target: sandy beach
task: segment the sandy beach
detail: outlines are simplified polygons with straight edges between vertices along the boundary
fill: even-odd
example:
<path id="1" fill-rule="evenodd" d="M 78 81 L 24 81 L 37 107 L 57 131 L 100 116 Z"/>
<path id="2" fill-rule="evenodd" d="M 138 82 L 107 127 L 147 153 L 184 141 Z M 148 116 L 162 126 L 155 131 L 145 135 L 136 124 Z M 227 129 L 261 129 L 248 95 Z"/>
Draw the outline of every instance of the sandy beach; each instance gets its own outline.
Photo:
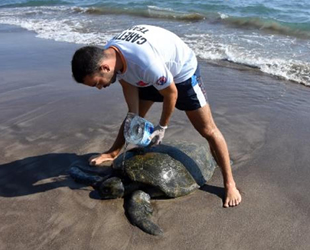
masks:
<path id="1" fill-rule="evenodd" d="M 210 182 L 201 189 L 185 197 L 167 200 L 154 200 L 154 220 L 164 231 L 163 237 L 156 237 L 146 234 L 129 222 L 124 212 L 123 199 L 101 200 L 92 197 L 92 188 L 75 183 L 68 175 L 69 165 L 79 157 L 86 157 L 108 149 L 116 135 L 120 124 L 126 113 L 126 107 L 119 84 L 115 83 L 102 91 L 75 83 L 72 78 L 70 64 L 73 53 L 80 45 L 36 38 L 34 33 L 12 26 L 0 25 L 0 32 L 0 240 L 0 250 L 35 249 L 102 249 L 106 250 L 191 249 L 233 250 L 266 249 L 310 249 L 310 198 L 308 194 L 310 170 L 310 125 L 310 88 L 294 83 L 271 77 L 253 69 L 217 65 L 201 62 L 201 69 L 214 117 L 227 141 L 233 163 L 234 177 L 243 194 L 243 201 L 237 208 L 222 208 L 224 192 L 220 170 L 216 170 Z M 184 113 L 175 110 L 165 139 L 181 139 L 201 143 L 205 142 L 190 125 Z M 159 118 L 161 105 L 155 105 L 146 118 L 156 124 Z"/>

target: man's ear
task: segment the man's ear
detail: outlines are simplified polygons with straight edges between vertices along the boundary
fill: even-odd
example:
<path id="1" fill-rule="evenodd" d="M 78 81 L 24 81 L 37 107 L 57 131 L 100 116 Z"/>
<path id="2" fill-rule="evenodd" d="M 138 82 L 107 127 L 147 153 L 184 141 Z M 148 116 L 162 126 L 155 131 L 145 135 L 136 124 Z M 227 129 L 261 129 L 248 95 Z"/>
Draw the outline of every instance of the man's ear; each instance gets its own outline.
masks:
<path id="1" fill-rule="evenodd" d="M 110 71 L 110 66 L 107 64 L 102 64 L 102 66 L 101 64 L 99 68 L 100 72 L 105 73 Z"/>

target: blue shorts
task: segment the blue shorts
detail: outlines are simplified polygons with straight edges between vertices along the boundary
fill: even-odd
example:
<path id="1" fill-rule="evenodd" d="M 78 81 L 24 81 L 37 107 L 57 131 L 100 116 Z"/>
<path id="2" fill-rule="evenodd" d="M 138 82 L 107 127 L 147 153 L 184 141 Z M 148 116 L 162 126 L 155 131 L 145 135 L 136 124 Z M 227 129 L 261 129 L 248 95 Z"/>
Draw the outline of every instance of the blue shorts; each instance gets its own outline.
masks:
<path id="1" fill-rule="evenodd" d="M 207 104 L 207 95 L 200 73 L 199 66 L 198 66 L 193 76 L 187 80 L 183 82 L 175 84 L 178 91 L 178 96 L 177 101 L 175 105 L 177 109 L 187 111 L 196 110 L 203 106 Z M 147 100 L 155 102 L 163 102 L 163 97 L 155 87 L 149 86 L 150 87 L 139 88 L 139 100 Z"/>

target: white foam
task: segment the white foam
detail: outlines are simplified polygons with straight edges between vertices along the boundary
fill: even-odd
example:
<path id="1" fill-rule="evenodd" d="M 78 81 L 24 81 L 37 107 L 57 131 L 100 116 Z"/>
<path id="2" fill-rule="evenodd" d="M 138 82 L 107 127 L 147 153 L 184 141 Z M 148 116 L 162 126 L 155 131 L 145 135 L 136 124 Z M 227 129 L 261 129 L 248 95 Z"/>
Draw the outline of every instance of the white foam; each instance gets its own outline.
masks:
<path id="1" fill-rule="evenodd" d="M 174 10 L 170 8 L 166 8 L 155 6 L 150 5 L 146 7 L 148 7 L 148 9 L 150 9 L 162 11 L 167 11 L 171 12 L 174 11 Z"/>
<path id="2" fill-rule="evenodd" d="M 92 32 L 88 31 L 83 27 L 87 24 L 92 21 L 85 19 L 80 18 L 69 17 L 65 19 L 61 18 L 57 19 L 57 13 L 55 17 L 55 12 L 60 11 L 65 11 L 70 12 L 74 10 L 66 7 L 40 7 L 38 8 L 24 8 L 20 9 L 18 8 L 14 9 L 14 12 L 8 12 L 0 11 L 0 23 L 5 24 L 16 25 L 26 29 L 37 33 L 37 37 L 58 41 L 75 43 L 82 44 L 105 44 L 107 40 L 112 36 L 104 33 Z M 53 15 L 53 18 L 43 18 L 43 17 L 47 15 Z M 42 18 L 38 18 L 36 14 L 41 13 Z"/>
<path id="3" fill-rule="evenodd" d="M 226 19 L 230 17 L 226 14 L 218 12 L 219 15 L 221 19 Z"/>

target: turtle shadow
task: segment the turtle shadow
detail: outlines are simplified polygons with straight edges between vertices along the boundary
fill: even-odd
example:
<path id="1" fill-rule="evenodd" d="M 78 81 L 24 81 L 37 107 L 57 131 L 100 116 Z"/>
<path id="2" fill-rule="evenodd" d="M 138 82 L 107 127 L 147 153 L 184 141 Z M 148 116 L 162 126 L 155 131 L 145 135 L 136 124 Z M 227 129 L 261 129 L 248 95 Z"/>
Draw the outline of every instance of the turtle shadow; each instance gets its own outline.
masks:
<path id="1" fill-rule="evenodd" d="M 43 192 L 62 187 L 68 187 L 72 189 L 79 189 L 87 187 L 87 186 L 73 181 L 68 174 L 71 163 L 80 159 L 87 159 L 95 154 L 93 153 L 82 155 L 77 155 L 73 153 L 51 153 L 37 156 L 33 156 L 0 165 L 0 196 L 5 197 L 16 197 L 29 195 Z"/>

